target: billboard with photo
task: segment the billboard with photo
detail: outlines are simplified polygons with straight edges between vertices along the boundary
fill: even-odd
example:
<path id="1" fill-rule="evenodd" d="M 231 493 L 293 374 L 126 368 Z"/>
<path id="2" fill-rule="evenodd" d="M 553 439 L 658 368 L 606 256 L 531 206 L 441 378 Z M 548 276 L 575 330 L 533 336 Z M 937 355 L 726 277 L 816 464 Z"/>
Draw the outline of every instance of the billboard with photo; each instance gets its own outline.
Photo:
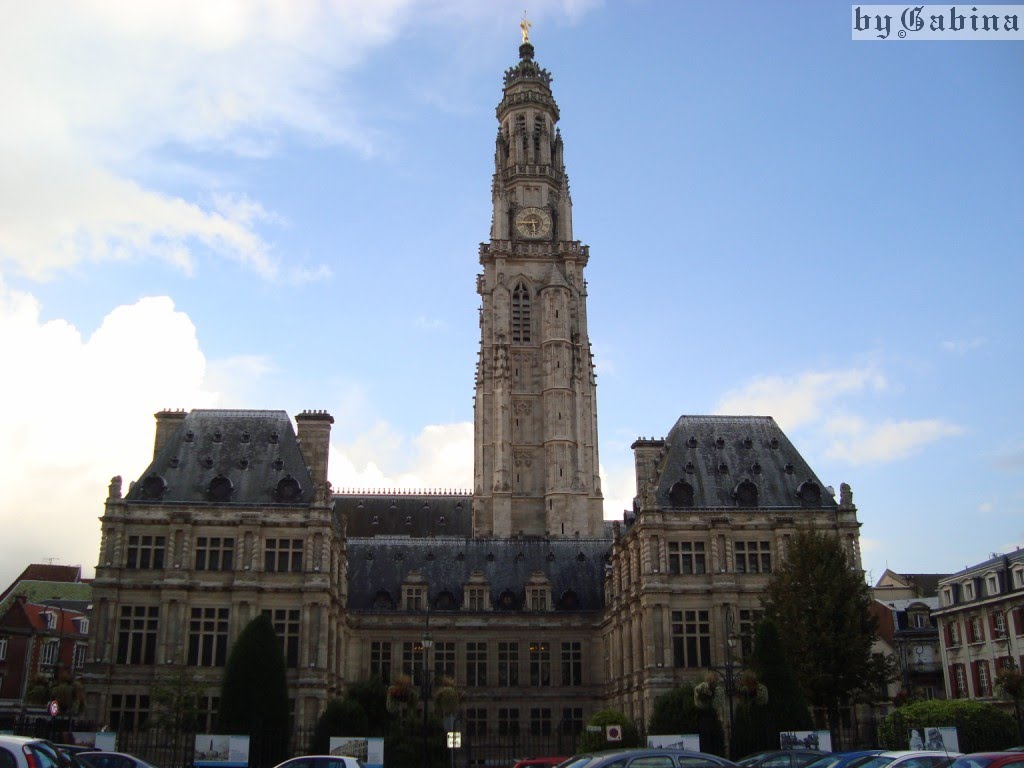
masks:
<path id="1" fill-rule="evenodd" d="M 249 736 L 213 734 L 200 734 L 195 736 L 193 765 L 198 767 L 223 768 L 244 768 L 248 766 L 249 754 Z"/>
<path id="2" fill-rule="evenodd" d="M 648 748 L 680 749 L 690 751 L 700 751 L 700 739 L 699 734 L 675 734 L 671 735 L 649 735 L 647 738 L 647 744 Z"/>
<path id="3" fill-rule="evenodd" d="M 780 732 L 779 737 L 780 749 L 814 749 L 828 752 L 832 752 L 831 736 L 829 730 L 819 731 L 788 731 Z"/>
<path id="4" fill-rule="evenodd" d="M 908 734 L 908 749 L 915 750 L 933 750 L 949 752 L 959 752 L 958 734 L 956 727 L 927 727 L 918 729 L 911 729 Z"/>
<path id="5" fill-rule="evenodd" d="M 329 744 L 330 755 L 355 757 L 363 761 L 367 768 L 383 768 L 384 738 L 342 737 L 330 737 Z"/>

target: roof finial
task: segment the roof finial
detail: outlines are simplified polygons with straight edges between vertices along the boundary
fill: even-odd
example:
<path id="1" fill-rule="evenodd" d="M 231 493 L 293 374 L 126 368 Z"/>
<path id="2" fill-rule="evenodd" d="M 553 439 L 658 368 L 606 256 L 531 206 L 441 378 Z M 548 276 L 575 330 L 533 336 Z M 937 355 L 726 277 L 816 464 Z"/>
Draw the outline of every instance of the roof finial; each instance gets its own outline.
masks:
<path id="1" fill-rule="evenodd" d="M 523 44 L 530 44 L 529 34 L 529 30 L 532 26 L 532 24 L 528 19 L 526 10 L 524 10 L 522 19 L 519 26 L 521 30 Z"/>

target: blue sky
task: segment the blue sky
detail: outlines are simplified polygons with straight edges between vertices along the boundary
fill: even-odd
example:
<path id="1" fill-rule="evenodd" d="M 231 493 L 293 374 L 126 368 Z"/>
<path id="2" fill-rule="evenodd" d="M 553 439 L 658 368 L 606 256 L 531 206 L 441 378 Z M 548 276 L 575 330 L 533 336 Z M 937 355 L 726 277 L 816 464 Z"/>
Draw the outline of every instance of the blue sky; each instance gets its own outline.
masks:
<path id="1" fill-rule="evenodd" d="M 115 473 L 135 480 L 149 462 L 155 411 L 165 407 L 323 408 L 335 415 L 330 475 L 335 487 L 470 487 L 473 374 L 478 346 L 477 247 L 489 234 L 491 173 L 502 72 L 517 61 L 522 3 L 445 0 L 327 3 L 188 2 L 148 4 L 3 4 L 0 146 L 0 347 L 8 363 L 0 388 L 9 413 L 0 453 L 3 584 L 31 561 L 95 565 L 105 486 Z M 774 416 L 827 485 L 851 483 L 862 523 L 863 562 L 873 581 L 884 571 L 951 572 L 1024 543 L 1024 410 L 1022 406 L 1021 213 L 1024 202 L 1024 43 L 851 42 L 849 4 L 565 0 L 528 4 L 537 60 L 553 73 L 572 191 L 575 235 L 590 246 L 589 317 L 597 367 L 600 444 L 607 518 L 619 518 L 633 493 L 631 442 L 639 436 L 663 436 L 680 414 L 738 413 Z"/>

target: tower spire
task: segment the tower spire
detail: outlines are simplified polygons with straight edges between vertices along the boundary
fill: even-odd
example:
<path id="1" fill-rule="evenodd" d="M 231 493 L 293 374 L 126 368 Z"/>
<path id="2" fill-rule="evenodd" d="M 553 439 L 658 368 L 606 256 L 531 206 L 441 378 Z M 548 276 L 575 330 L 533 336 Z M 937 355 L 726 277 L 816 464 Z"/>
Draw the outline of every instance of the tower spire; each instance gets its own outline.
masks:
<path id="1" fill-rule="evenodd" d="M 603 501 L 600 488 L 597 437 L 595 383 L 587 323 L 584 271 L 589 249 L 573 238 L 571 201 L 558 128 L 559 110 L 551 91 L 551 74 L 536 63 L 528 33 L 530 25 L 524 14 L 519 62 L 504 73 L 503 97 L 495 112 L 498 122 L 492 190 L 493 209 L 490 241 L 480 249 L 481 340 L 475 402 L 474 532 L 481 536 L 599 536 L 603 534 Z"/>

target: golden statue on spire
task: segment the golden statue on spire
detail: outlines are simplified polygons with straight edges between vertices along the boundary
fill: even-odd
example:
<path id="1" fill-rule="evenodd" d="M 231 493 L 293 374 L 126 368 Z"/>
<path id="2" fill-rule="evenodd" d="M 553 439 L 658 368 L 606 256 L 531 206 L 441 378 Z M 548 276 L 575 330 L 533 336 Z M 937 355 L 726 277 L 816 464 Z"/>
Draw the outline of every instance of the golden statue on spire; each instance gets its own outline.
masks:
<path id="1" fill-rule="evenodd" d="M 530 44 L 529 34 L 529 30 L 532 26 L 532 24 L 528 19 L 526 13 L 527 13 L 524 9 L 522 19 L 519 26 L 521 30 L 523 44 Z"/>

